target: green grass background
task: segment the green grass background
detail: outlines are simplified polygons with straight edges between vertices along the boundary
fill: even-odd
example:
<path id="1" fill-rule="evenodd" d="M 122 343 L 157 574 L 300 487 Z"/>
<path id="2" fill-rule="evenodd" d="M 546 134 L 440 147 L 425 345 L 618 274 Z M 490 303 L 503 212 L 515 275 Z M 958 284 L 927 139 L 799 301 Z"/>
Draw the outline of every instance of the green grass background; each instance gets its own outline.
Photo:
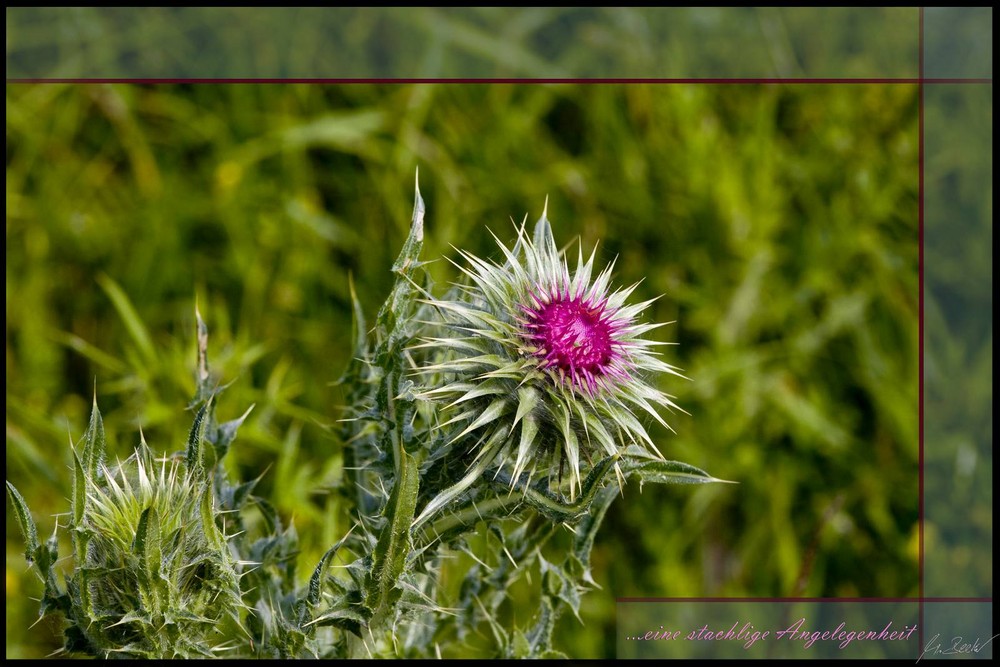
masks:
<path id="1" fill-rule="evenodd" d="M 559 242 L 581 242 L 615 265 L 618 285 L 642 280 L 636 300 L 663 295 L 648 312 L 650 319 L 676 322 L 659 331 L 669 362 L 681 367 L 691 381 L 665 377 L 661 384 L 689 414 L 670 417 L 676 436 L 651 424 L 660 451 L 739 484 L 705 488 L 629 486 L 611 509 L 594 551 L 595 578 L 603 588 L 585 597 L 581 624 L 570 616 L 559 622 L 557 646 L 574 657 L 611 656 L 615 646 L 615 596 L 890 597 L 916 595 L 918 576 L 918 102 L 916 85 L 520 85 L 508 84 L 322 85 L 7 85 L 7 478 L 17 484 L 46 534 L 69 505 L 69 439 L 82 435 L 95 383 L 112 450 L 125 458 L 142 430 L 154 449 L 180 450 L 192 415 L 184 410 L 194 389 L 194 301 L 210 325 L 210 360 L 223 381 L 236 380 L 219 403 L 220 418 L 235 418 L 252 402 L 258 405 L 238 437 L 230 466 L 245 479 L 266 471 L 260 488 L 299 529 L 303 575 L 348 527 L 332 489 L 340 480 L 341 445 L 329 430 L 342 397 L 334 381 L 349 355 L 349 274 L 370 317 L 389 291 L 391 263 L 407 231 L 417 166 L 428 209 L 426 258 L 456 257 L 454 246 L 495 257 L 487 228 L 509 241 L 515 221 L 538 218 L 545 200 Z M 57 625 L 45 621 L 30 632 L 41 587 L 24 566 L 20 535 L 7 520 L 7 657 L 44 655 L 58 646 Z M 430 269 L 441 283 L 457 277 L 454 266 L 439 260 Z M 531 610 L 513 608 L 522 623 Z"/>

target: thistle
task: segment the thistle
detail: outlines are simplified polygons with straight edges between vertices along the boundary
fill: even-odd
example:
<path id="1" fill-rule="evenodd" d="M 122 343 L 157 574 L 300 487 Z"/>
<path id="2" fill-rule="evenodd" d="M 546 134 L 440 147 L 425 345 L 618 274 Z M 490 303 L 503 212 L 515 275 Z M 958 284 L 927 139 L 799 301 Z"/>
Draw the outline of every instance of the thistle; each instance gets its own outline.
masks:
<path id="1" fill-rule="evenodd" d="M 635 287 L 610 289 L 612 265 L 594 276 L 595 252 L 585 261 L 581 250 L 573 273 L 556 246 L 544 212 L 530 239 L 522 224 L 512 248 L 500 243 L 501 264 L 463 253 L 467 282 L 438 300 L 422 260 L 424 204 L 417 189 L 409 235 L 394 266 L 394 285 L 369 330 L 355 298 L 354 353 L 341 379 L 350 403 L 340 428 L 344 449 L 343 482 L 338 487 L 353 526 L 323 554 L 304 587 L 296 576 L 297 535 L 267 500 L 253 494 L 258 479 L 233 484 L 220 464 L 248 413 L 220 425 L 213 415 L 218 388 L 207 368 L 207 329 L 198 313 L 197 414 L 183 456 L 155 460 L 143 440 L 132 457 L 114 467 L 106 465 L 104 428 L 95 403 L 87 433 L 74 452 L 74 485 L 68 526 L 74 545 L 74 566 L 62 588 L 57 580 L 58 544 L 55 535 L 42 545 L 25 501 L 9 481 L 6 486 L 26 542 L 25 554 L 44 582 L 41 614 L 58 613 L 66 619 L 66 649 L 101 657 L 202 657 L 226 650 L 235 657 L 424 657 L 461 649 L 472 635 L 492 636 L 491 650 L 503 657 L 566 657 L 553 646 L 554 623 L 567 609 L 579 617 L 581 595 L 594 586 L 589 557 L 602 521 L 625 479 L 668 484 L 701 484 L 721 481 L 686 463 L 662 460 L 639 417 L 665 424 L 660 412 L 677 406 L 651 383 L 657 373 L 679 374 L 654 351 L 661 343 L 643 337 L 659 325 L 638 321 L 650 302 L 626 304 Z M 501 623 L 501 608 L 518 582 L 531 580 L 539 574 L 537 612 L 520 623 Z M 469 555 L 475 564 L 445 575 L 458 552 Z M 462 578 L 459 592 L 440 584 L 454 575 Z M 568 541 L 549 542 L 564 526 L 572 534 Z"/>
<path id="2" fill-rule="evenodd" d="M 477 449 L 474 460 L 488 459 L 510 464 L 512 486 L 526 472 L 526 483 L 541 471 L 557 479 L 568 465 L 570 498 L 581 485 L 582 458 L 592 462 L 593 455 L 617 457 L 628 448 L 654 458 L 662 458 L 636 413 L 648 415 L 669 429 L 659 410 L 676 408 L 670 397 L 650 384 L 649 378 L 658 372 L 679 375 L 677 369 L 659 359 L 654 347 L 668 344 L 642 337 L 662 324 L 639 322 L 638 317 L 656 299 L 630 305 L 626 303 L 638 284 L 612 291 L 609 285 L 613 263 L 594 277 L 595 251 L 585 260 L 580 249 L 575 271 L 571 273 L 563 253 L 559 253 L 544 211 L 530 239 L 522 223 L 512 249 L 496 239 L 504 261 L 498 264 L 459 250 L 469 266 L 458 266 L 469 281 L 446 299 L 427 299 L 441 314 L 442 335 L 425 338 L 419 347 L 443 351 L 420 370 L 431 387 L 418 396 L 438 404 L 447 418 L 438 427 L 449 433 L 449 448 L 471 439 Z"/>
<path id="3" fill-rule="evenodd" d="M 240 614 L 245 607 L 241 599 L 238 568 L 226 536 L 216 523 L 219 517 L 213 483 L 203 462 L 205 427 L 210 406 L 203 406 L 194 423 L 187 459 L 155 459 L 143 438 L 132 456 L 112 467 L 106 464 L 104 426 L 95 401 L 88 430 L 74 454 L 74 487 L 68 525 L 74 548 L 74 567 L 62 592 L 56 579 L 57 542 L 54 535 L 45 545 L 39 544 L 35 524 L 22 497 L 9 481 L 6 485 L 27 543 L 25 555 L 37 568 L 45 585 L 41 615 L 59 611 L 67 621 L 65 650 L 80 651 L 99 657 L 160 658 L 211 656 L 234 646 L 233 637 L 241 635 Z"/>
<path id="4" fill-rule="evenodd" d="M 85 598 L 95 622 L 88 630 L 90 641 L 106 652 L 120 652 L 127 656 L 166 657 L 210 656 L 223 649 L 239 624 L 239 612 L 242 605 L 236 566 L 225 537 L 215 524 L 214 496 L 210 480 L 200 480 L 175 459 L 154 461 L 144 441 L 133 456 L 111 470 L 102 464 L 100 479 L 87 481 L 87 508 L 82 525 L 75 528 L 91 534 L 80 572 L 81 585 L 88 588 Z"/>

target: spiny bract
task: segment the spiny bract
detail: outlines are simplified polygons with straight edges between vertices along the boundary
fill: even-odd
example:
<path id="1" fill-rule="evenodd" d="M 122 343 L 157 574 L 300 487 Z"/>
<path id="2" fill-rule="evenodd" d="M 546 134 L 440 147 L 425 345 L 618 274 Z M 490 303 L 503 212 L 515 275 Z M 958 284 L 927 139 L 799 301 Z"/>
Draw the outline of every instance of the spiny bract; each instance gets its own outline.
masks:
<path id="1" fill-rule="evenodd" d="M 441 335 L 426 337 L 418 347 L 439 351 L 421 370 L 428 387 L 418 397 L 440 403 L 446 419 L 438 427 L 448 433 L 447 445 L 460 445 L 468 435 L 478 448 L 476 460 L 485 457 L 512 464 L 512 485 L 526 471 L 529 479 L 540 471 L 559 476 L 565 463 L 569 465 L 571 498 L 580 484 L 581 452 L 587 459 L 594 450 L 613 457 L 634 444 L 651 456 L 661 458 L 635 411 L 646 413 L 669 429 L 657 409 L 676 407 L 671 398 L 651 385 L 647 378 L 658 371 L 678 375 L 678 370 L 660 360 L 653 347 L 666 344 L 641 337 L 662 324 L 637 322 L 637 318 L 654 300 L 625 305 L 637 285 L 612 291 L 609 286 L 613 263 L 593 278 L 594 253 L 585 261 L 580 249 L 576 270 L 571 274 L 564 255 L 558 251 L 544 212 L 531 239 L 522 224 L 512 249 L 496 239 L 505 261 L 496 264 L 460 250 L 469 267 L 459 267 L 470 281 L 453 292 L 454 298 L 426 299 L 441 315 Z"/>

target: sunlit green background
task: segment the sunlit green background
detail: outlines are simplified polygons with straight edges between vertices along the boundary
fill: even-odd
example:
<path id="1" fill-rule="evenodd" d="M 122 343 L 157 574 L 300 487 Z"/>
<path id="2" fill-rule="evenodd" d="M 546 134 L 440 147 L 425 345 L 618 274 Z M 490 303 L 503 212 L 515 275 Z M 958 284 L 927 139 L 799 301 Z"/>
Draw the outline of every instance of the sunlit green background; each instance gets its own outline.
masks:
<path id="1" fill-rule="evenodd" d="M 585 596 L 580 622 L 568 615 L 558 623 L 556 646 L 574 658 L 615 655 L 615 597 L 897 597 L 918 595 L 918 278 L 919 90 L 915 84 L 102 84 L 7 84 L 6 477 L 18 485 L 46 535 L 68 506 L 70 441 L 82 435 L 95 387 L 113 451 L 125 458 L 141 429 L 154 449 L 180 450 L 192 416 L 184 410 L 194 390 L 194 302 L 210 327 L 210 360 L 222 381 L 235 380 L 218 405 L 220 418 L 233 418 L 257 404 L 236 442 L 231 472 L 247 479 L 267 470 L 259 487 L 299 530 L 303 576 L 348 526 L 333 488 L 339 483 L 341 445 L 331 432 L 342 398 L 334 382 L 349 357 L 349 275 L 370 317 L 389 291 L 389 267 L 407 231 L 417 167 L 427 208 L 426 258 L 458 258 L 453 247 L 496 256 L 487 228 L 509 241 L 515 221 L 538 218 L 546 198 L 557 241 L 595 247 L 604 263 L 615 259 L 618 285 L 642 280 L 634 299 L 662 296 L 648 312 L 650 319 L 674 322 L 656 335 L 679 344 L 664 350 L 691 380 L 664 378 L 660 384 L 688 413 L 669 417 L 676 434 L 649 424 L 660 451 L 739 485 L 628 489 L 612 507 L 593 554 L 598 589 Z M 7 511 L 7 657 L 42 657 L 60 646 L 57 622 L 35 622 L 41 586 L 23 562 L 23 543 Z M 796 75 L 810 62 L 810 42 L 781 40 L 807 18 L 761 12 L 754 18 L 774 48 L 760 57 Z M 975 554 L 957 559 L 970 579 L 991 587 L 991 561 Z M 503 50 L 490 71 L 516 76 L 536 65 Z M 457 278 L 457 269 L 442 259 L 429 267 L 439 284 Z M 992 525 L 988 506 L 972 516 L 978 531 Z M 639 30 L 628 48 L 641 60 L 644 35 Z M 981 272 L 988 256 L 972 255 L 968 272 Z M 978 397 L 954 408 L 957 416 L 983 403 Z M 533 610 L 514 606 L 508 611 L 524 623 Z M 610 33 L 632 34 L 625 18 Z M 947 359 L 965 365 L 961 345 Z M 972 111 L 968 123 L 990 123 Z M 959 283 L 963 266 L 948 269 Z"/>

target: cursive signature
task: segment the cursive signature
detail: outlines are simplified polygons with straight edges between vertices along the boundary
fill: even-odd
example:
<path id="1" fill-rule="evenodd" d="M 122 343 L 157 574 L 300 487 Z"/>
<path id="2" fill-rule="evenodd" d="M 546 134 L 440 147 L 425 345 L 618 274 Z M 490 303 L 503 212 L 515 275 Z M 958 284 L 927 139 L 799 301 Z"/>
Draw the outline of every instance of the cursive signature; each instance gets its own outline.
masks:
<path id="1" fill-rule="evenodd" d="M 922 653 L 917 659 L 917 663 L 925 656 L 977 654 L 988 645 L 999 635 L 995 635 L 984 641 L 979 638 L 977 638 L 970 643 L 961 636 L 957 636 L 953 637 L 950 644 L 944 644 L 940 639 L 940 634 L 936 634 L 926 645 Z"/>

